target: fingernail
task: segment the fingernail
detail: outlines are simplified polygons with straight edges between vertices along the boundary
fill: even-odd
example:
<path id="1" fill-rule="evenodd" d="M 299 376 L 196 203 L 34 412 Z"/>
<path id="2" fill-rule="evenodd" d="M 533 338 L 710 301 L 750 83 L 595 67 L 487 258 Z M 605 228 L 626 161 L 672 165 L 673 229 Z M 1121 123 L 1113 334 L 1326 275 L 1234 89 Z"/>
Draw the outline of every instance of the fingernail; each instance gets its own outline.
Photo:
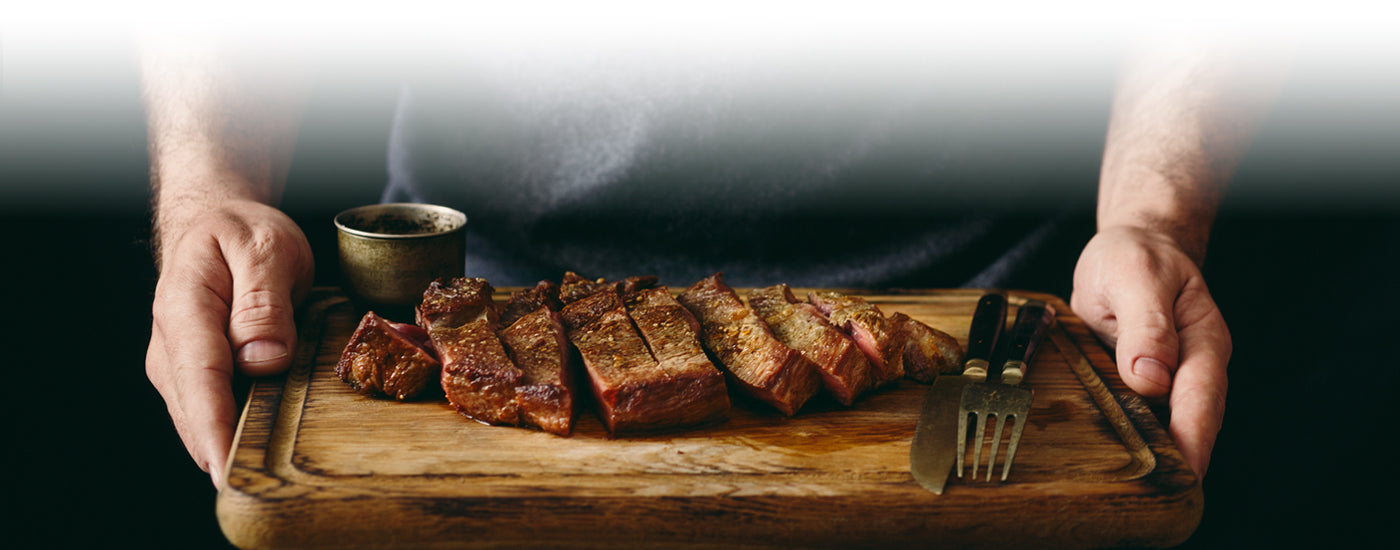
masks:
<path id="1" fill-rule="evenodd" d="M 1132 369 L 1134 374 L 1164 388 L 1170 388 L 1172 379 L 1171 373 L 1164 363 L 1153 358 L 1147 357 L 1140 357 L 1134 363 Z"/>
<path id="2" fill-rule="evenodd" d="M 245 344 L 238 352 L 237 357 L 240 364 L 259 364 L 283 358 L 288 355 L 288 350 L 286 345 L 280 342 L 272 340 L 258 340 Z"/>

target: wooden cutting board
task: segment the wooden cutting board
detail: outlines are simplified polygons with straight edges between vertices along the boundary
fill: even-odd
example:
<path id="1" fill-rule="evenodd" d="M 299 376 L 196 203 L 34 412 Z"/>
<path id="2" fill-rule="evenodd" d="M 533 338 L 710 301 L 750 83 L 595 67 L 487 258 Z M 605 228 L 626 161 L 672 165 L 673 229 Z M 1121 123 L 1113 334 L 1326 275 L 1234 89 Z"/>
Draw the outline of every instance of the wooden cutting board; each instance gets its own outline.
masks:
<path id="1" fill-rule="evenodd" d="M 1121 382 L 1107 352 L 1061 299 L 1037 293 L 1010 293 L 1013 307 L 1031 296 L 1054 304 L 1059 319 L 1032 365 L 1026 383 L 1035 390 L 1035 401 L 1009 481 L 1002 483 L 953 478 L 942 497 L 922 489 L 909 474 L 909 446 L 927 385 L 906 381 L 864 397 L 847 409 L 820 395 L 790 419 L 758 403 L 738 399 L 726 424 L 676 434 L 610 439 L 591 410 L 582 414 L 571 438 L 524 429 L 481 425 L 457 414 L 442 400 L 402 403 L 356 395 L 332 370 L 360 315 L 335 289 L 318 289 L 309 300 L 295 364 L 285 376 L 256 381 L 242 417 L 216 512 L 228 540 L 246 548 L 418 546 L 449 547 L 747 546 L 814 547 L 919 545 L 1042 547 L 1167 546 L 1183 542 L 1199 524 L 1204 501 L 1199 483 L 1147 405 Z M 888 314 L 900 311 L 965 341 L 979 290 L 875 292 L 857 291 Z"/>

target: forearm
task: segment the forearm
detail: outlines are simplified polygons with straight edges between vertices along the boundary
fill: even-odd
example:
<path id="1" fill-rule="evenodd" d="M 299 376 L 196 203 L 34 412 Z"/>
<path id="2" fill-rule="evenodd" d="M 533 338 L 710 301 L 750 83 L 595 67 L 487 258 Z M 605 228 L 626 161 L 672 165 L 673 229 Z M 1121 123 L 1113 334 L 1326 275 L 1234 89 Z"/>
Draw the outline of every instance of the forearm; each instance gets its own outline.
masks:
<path id="1" fill-rule="evenodd" d="M 1211 227 L 1226 184 L 1237 165 L 1275 92 L 1282 72 L 1279 58 L 1248 57 L 1205 46 L 1162 47 L 1137 55 L 1126 68 L 1119 82 L 1105 145 L 1097 211 L 1099 230 L 1125 225 L 1149 230 L 1172 238 L 1198 265 L 1202 264 Z"/>
<path id="2" fill-rule="evenodd" d="M 142 53 L 142 71 L 148 128 L 157 253 L 177 238 L 200 215 L 227 201 L 246 200 L 274 204 L 279 200 L 292 157 L 307 85 L 302 65 L 284 60 L 277 62 L 234 54 L 233 50 L 206 43 L 165 43 L 146 43 Z"/>

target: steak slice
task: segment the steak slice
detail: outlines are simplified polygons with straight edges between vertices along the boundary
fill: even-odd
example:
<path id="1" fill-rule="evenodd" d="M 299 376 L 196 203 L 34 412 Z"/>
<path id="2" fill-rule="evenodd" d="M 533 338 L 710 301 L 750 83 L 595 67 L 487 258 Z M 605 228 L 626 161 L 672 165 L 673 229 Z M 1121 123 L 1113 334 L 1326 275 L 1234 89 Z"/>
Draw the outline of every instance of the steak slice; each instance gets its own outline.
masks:
<path id="1" fill-rule="evenodd" d="M 422 300 L 416 309 L 416 323 L 430 333 L 437 327 L 459 327 L 477 320 L 488 320 L 491 325 L 498 324 L 499 314 L 492 300 L 494 289 L 484 278 L 454 278 L 444 284 L 441 280 L 433 281 L 425 291 Z"/>
<path id="2" fill-rule="evenodd" d="M 670 379 L 656 391 L 665 391 L 672 407 L 667 415 L 676 426 L 705 424 L 719 420 L 726 416 L 730 404 L 722 373 L 710 360 L 698 340 L 699 322 L 663 286 L 635 291 L 627 295 L 624 301 L 629 314 L 661 369 Z"/>
<path id="3" fill-rule="evenodd" d="M 624 295 L 656 286 L 660 279 L 654 276 L 633 276 L 620 281 L 609 282 L 602 278 L 594 280 L 586 279 L 574 272 L 570 271 L 565 273 L 560 285 L 559 299 L 565 304 L 580 300 L 600 291 L 609 290 Z"/>
<path id="4" fill-rule="evenodd" d="M 438 378 L 442 366 L 427 347 L 427 336 L 419 327 L 390 322 L 371 311 L 366 313 L 346 345 L 335 371 L 338 376 L 362 395 L 385 395 L 401 401 L 417 397 L 429 387 L 430 382 Z"/>
<path id="5" fill-rule="evenodd" d="M 821 384 L 817 367 L 800 353 L 778 341 L 764 322 L 753 310 L 742 302 L 737 294 L 723 282 L 721 272 L 695 283 L 679 296 L 679 302 L 696 316 L 701 326 L 701 340 L 739 385 L 752 396 L 769 403 L 786 415 L 795 414 L 817 391 Z"/>
<path id="6" fill-rule="evenodd" d="M 832 291 L 820 291 L 809 294 L 809 301 L 835 325 L 848 334 L 879 372 L 877 385 L 894 381 L 904 376 L 903 353 L 904 343 L 897 330 L 876 306 L 857 296 L 850 296 Z"/>
<path id="7" fill-rule="evenodd" d="M 900 312 L 896 312 L 888 319 L 904 337 L 903 356 L 906 376 L 915 380 L 926 383 L 931 382 L 941 373 L 957 373 L 964 355 L 964 351 L 957 339 L 942 331 L 935 329 Z"/>
<path id="8" fill-rule="evenodd" d="M 620 297 L 612 290 L 598 292 L 565 306 L 560 313 L 568 337 L 578 350 L 588 374 L 600 417 L 613 434 L 621 433 L 653 431 L 679 426 L 691 408 L 677 397 L 673 380 L 654 358 L 628 315 Z"/>
<path id="9" fill-rule="evenodd" d="M 536 286 L 512 292 L 509 301 L 501 312 L 500 317 L 500 326 L 509 327 L 521 318 L 543 307 L 557 312 L 561 306 L 559 299 L 559 286 L 551 281 L 540 281 Z"/>
<path id="10" fill-rule="evenodd" d="M 457 327 L 438 327 L 430 331 L 429 335 L 443 363 L 441 383 L 448 400 L 462 414 L 485 423 L 503 425 L 515 425 L 519 423 L 519 406 L 516 401 L 516 389 L 524 375 L 511 361 L 497 335 L 494 325 L 488 319 L 479 319 Z"/>
<path id="11" fill-rule="evenodd" d="M 859 348 L 812 305 L 798 300 L 786 283 L 750 291 L 748 299 L 749 304 L 767 324 L 780 342 L 800 352 L 817 366 L 825 387 L 843 405 L 850 406 L 859 395 L 876 385 L 877 372 Z"/>
<path id="12" fill-rule="evenodd" d="M 523 375 L 511 361 L 497 334 L 498 314 L 492 298 L 494 290 L 483 278 L 455 278 L 447 282 L 435 281 L 431 283 L 417 309 L 417 321 L 426 330 L 443 366 L 441 384 L 449 402 L 462 414 L 482 422 L 493 424 L 516 425 L 519 421 L 519 407 L 515 400 L 515 389 Z"/>
<path id="13" fill-rule="evenodd" d="M 515 400 L 519 408 L 519 423 L 536 426 L 547 432 L 565 436 L 570 434 L 576 414 L 575 389 L 568 345 L 558 314 L 547 306 L 541 306 L 534 311 L 521 317 L 508 327 L 499 332 L 499 337 L 522 374 L 519 385 L 515 387 Z"/>
<path id="14" fill-rule="evenodd" d="M 560 299 L 565 305 L 582 299 L 604 290 L 615 290 L 617 285 L 607 282 L 601 278 L 594 280 L 586 279 L 574 272 L 568 270 L 560 281 Z"/>
<path id="15" fill-rule="evenodd" d="M 626 296 L 644 290 L 658 287 L 659 278 L 655 276 L 632 276 L 619 281 L 617 290 L 621 295 Z"/>

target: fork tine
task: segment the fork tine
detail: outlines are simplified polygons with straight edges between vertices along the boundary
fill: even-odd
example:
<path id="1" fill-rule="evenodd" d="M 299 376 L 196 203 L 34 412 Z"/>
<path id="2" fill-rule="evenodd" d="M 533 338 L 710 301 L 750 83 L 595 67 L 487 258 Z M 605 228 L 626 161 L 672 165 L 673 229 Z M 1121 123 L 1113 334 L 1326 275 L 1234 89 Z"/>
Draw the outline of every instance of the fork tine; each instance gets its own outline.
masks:
<path id="1" fill-rule="evenodd" d="M 1000 445 L 1003 428 L 1005 424 L 1006 413 L 997 410 L 996 415 L 996 423 L 991 441 L 990 452 L 988 460 L 987 481 L 991 481 L 995 469 L 996 459 Z"/>
<path id="2" fill-rule="evenodd" d="M 1008 451 L 1003 469 L 1001 480 L 1005 481 L 1009 474 L 1024 427 L 1027 414 L 1016 414 L 1015 419 L 1010 438 Z"/>
<path id="3" fill-rule="evenodd" d="M 1008 417 L 1014 418 L 1009 436 L 1001 480 L 1007 481 L 1023 433 L 1026 419 L 1033 403 L 1033 390 L 1017 386 L 1024 378 L 1026 367 L 1032 359 L 1036 347 L 1054 318 L 1054 310 L 1039 300 L 1029 300 L 1019 309 L 1009 344 L 1003 352 L 1007 359 L 1001 372 L 994 377 L 965 386 L 961 398 L 958 423 L 959 430 L 956 460 L 959 478 L 963 477 L 968 427 L 967 414 L 976 415 L 976 425 L 974 430 L 972 478 L 976 478 L 980 467 L 984 440 L 988 438 L 986 432 L 988 416 L 996 416 L 988 454 L 986 479 L 989 483 L 993 478 L 1003 435 L 1007 425 Z"/>
<path id="4" fill-rule="evenodd" d="M 956 471 L 959 478 L 963 478 L 964 460 L 966 449 L 968 415 L 968 411 L 961 406 L 959 412 L 957 439 Z"/>
<path id="5" fill-rule="evenodd" d="M 987 414 L 983 409 L 972 412 L 977 416 L 977 420 L 974 433 L 976 437 L 974 444 L 974 453 L 971 476 L 974 480 L 977 475 L 985 435 L 986 421 Z"/>

